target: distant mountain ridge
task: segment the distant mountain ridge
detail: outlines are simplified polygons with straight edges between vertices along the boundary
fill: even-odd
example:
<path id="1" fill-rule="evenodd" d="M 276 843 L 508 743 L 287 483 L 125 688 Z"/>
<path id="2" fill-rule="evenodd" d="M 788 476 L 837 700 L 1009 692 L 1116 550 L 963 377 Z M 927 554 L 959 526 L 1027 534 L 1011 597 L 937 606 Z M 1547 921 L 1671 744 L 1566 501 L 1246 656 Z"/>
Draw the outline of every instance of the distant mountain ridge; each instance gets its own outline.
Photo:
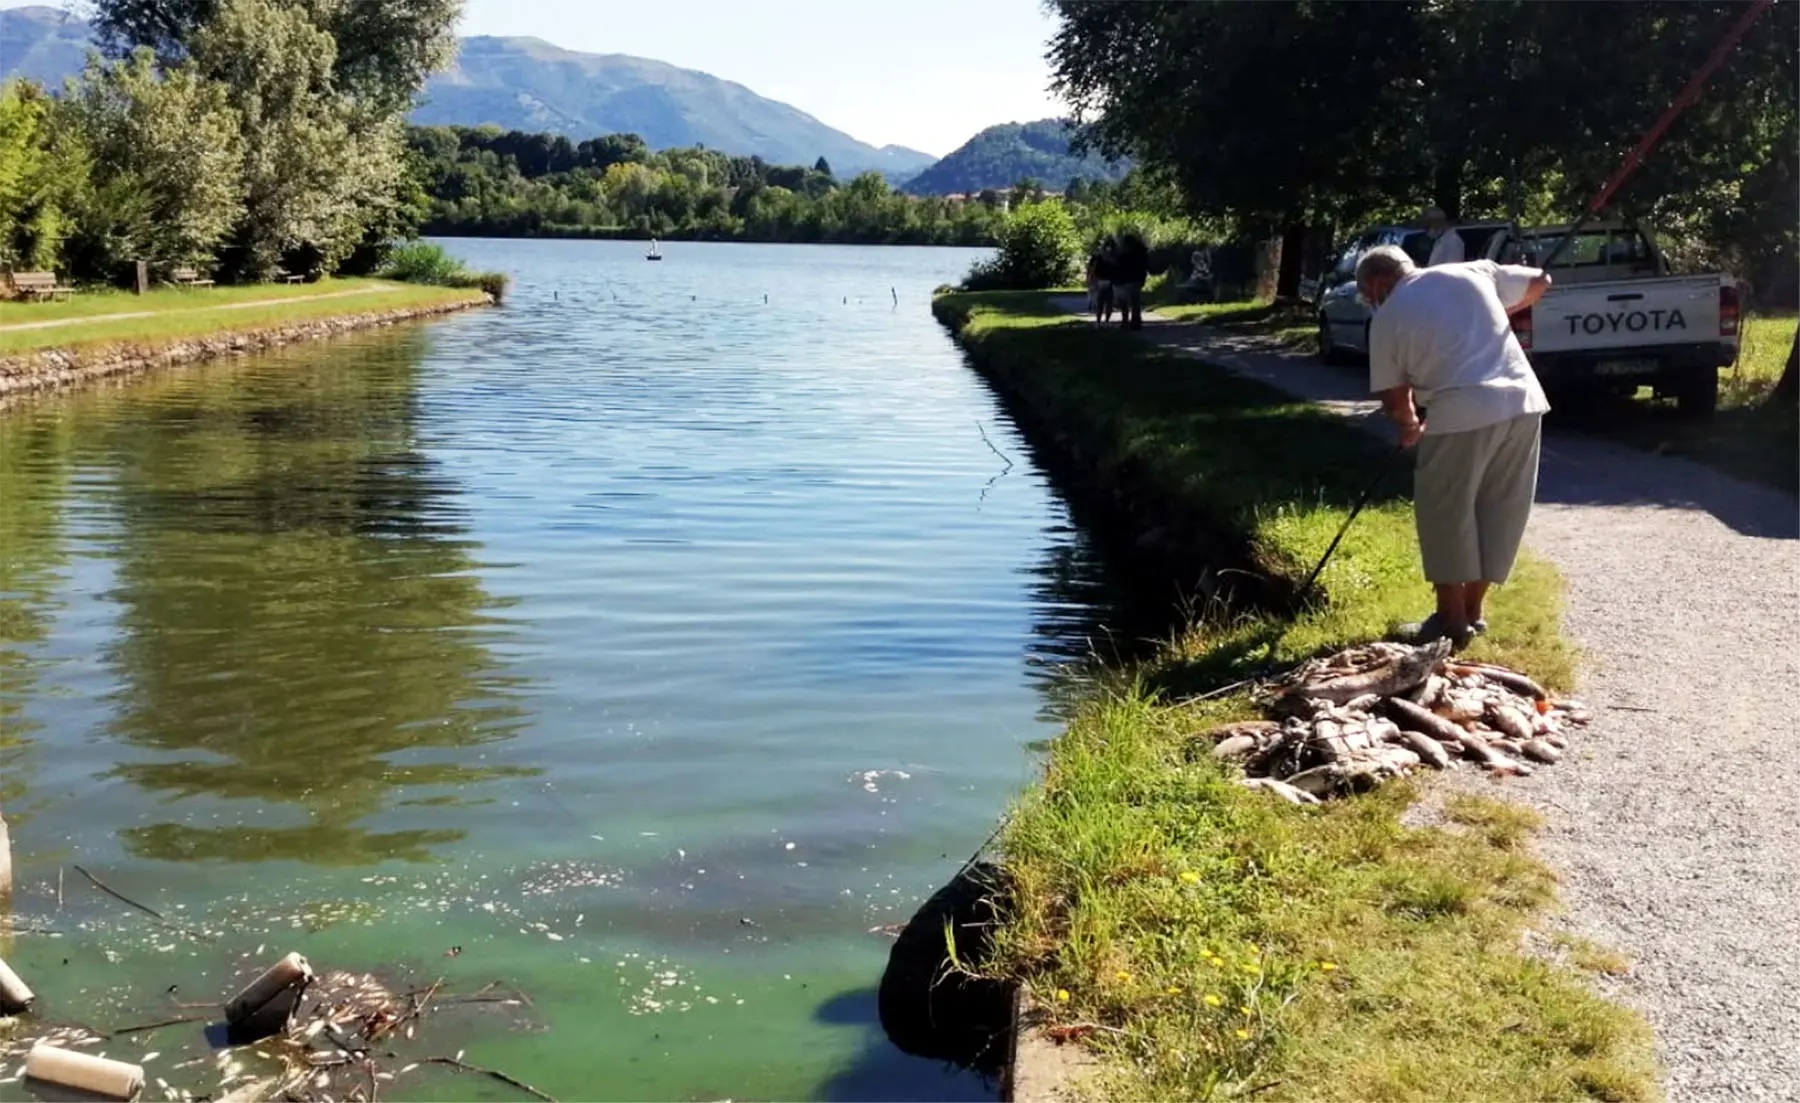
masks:
<path id="1" fill-rule="evenodd" d="M 1128 164 L 1108 161 L 1096 154 L 1077 156 L 1071 152 L 1072 127 L 1064 120 L 1048 119 L 1025 123 L 1008 123 L 985 128 L 963 145 L 902 186 L 914 194 L 937 195 L 978 192 L 986 188 L 1006 189 L 1026 178 L 1034 179 L 1050 190 L 1061 191 L 1077 176 L 1092 181 L 1115 181 L 1125 174 Z"/>
<path id="2" fill-rule="evenodd" d="M 450 70 L 431 79 L 411 119 L 420 124 L 496 125 L 504 129 L 561 133 L 577 139 L 634 131 L 655 149 L 699 145 L 733 154 L 757 155 L 774 164 L 810 164 L 823 155 L 841 178 L 872 169 L 901 180 L 932 164 L 932 155 L 893 145 L 878 148 L 858 140 L 789 105 L 763 97 L 740 84 L 654 60 L 619 54 L 589 54 L 564 49 L 541 39 L 481 36 L 461 40 L 458 58 Z M 0 79 L 21 75 L 55 89 L 80 71 L 94 40 L 89 25 L 55 8 L 40 6 L 0 10 Z"/>

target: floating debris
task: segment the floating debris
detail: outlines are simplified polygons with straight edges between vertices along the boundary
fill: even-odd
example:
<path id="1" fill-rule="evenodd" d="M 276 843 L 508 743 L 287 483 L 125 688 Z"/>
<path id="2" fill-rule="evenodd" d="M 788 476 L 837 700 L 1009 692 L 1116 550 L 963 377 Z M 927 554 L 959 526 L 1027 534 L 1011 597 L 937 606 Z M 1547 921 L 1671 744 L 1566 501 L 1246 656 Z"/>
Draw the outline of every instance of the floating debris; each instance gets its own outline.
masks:
<path id="1" fill-rule="evenodd" d="M 1321 798 L 1371 789 L 1388 778 L 1407 775 L 1420 768 L 1446 769 L 1458 760 L 1469 760 L 1497 776 L 1524 776 L 1559 759 L 1569 746 L 1568 733 L 1591 719 L 1581 702 L 1556 699 L 1526 675 L 1499 666 L 1451 659 L 1448 640 L 1416 647 L 1383 642 L 1358 646 L 1301 666 L 1270 688 L 1263 701 L 1273 719 L 1228 724 L 1206 733 L 1214 758 L 1241 764 L 1245 775 L 1241 783 L 1297 804 L 1317 804 Z"/>

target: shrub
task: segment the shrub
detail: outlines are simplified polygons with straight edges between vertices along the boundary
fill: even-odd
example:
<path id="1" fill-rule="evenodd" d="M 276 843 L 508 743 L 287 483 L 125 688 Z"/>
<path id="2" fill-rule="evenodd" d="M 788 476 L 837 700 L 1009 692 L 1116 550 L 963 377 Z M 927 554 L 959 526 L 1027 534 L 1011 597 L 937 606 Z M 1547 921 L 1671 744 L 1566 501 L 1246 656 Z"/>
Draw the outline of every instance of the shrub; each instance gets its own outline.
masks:
<path id="1" fill-rule="evenodd" d="M 462 264 L 448 254 L 439 246 L 424 242 L 410 242 L 395 248 L 381 273 L 385 278 L 407 282 L 430 284 L 449 285 L 455 280 L 468 274 Z"/>
<path id="2" fill-rule="evenodd" d="M 1079 241 L 1073 220 L 1061 200 L 1049 200 L 1021 206 L 1007 216 L 998 231 L 999 247 L 996 257 L 976 263 L 963 283 L 967 290 L 1032 290 L 1066 284 L 1074 278 L 1078 267 Z"/>
<path id="3" fill-rule="evenodd" d="M 502 273 L 472 272 L 437 245 L 424 242 L 409 242 L 394 248 L 387 264 L 380 273 L 382 277 L 399 281 L 455 287 L 481 289 L 498 301 L 503 298 L 508 284 L 508 278 Z"/>
<path id="4" fill-rule="evenodd" d="M 503 299 L 509 284 L 509 279 L 505 274 L 494 272 L 465 272 L 462 276 L 452 282 L 452 286 L 472 288 L 478 288 L 486 292 L 497 302 Z"/>

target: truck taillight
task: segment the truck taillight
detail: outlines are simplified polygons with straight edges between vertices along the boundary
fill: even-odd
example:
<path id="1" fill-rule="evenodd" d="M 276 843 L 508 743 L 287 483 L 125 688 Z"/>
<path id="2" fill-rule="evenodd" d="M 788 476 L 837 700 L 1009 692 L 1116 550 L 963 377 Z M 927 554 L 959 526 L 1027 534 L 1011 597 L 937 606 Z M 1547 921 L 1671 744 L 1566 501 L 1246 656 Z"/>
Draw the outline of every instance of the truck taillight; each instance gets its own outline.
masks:
<path id="1" fill-rule="evenodd" d="M 1740 313 L 1738 291 L 1734 285 L 1722 284 L 1719 290 L 1719 333 L 1721 337 L 1735 337 L 1739 334 Z"/>
<path id="2" fill-rule="evenodd" d="M 1532 348 L 1533 327 L 1532 308 L 1527 308 L 1511 315 L 1511 325 L 1514 333 L 1523 349 L 1528 350 Z"/>

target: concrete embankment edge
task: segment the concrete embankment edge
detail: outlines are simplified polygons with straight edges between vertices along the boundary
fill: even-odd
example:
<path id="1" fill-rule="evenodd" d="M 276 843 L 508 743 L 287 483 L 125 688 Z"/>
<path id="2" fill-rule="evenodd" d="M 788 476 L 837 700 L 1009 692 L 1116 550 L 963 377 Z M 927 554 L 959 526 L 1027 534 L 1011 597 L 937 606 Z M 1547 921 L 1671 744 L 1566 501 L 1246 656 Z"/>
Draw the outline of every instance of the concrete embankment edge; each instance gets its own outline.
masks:
<path id="1" fill-rule="evenodd" d="M 1171 599 L 1213 593 L 1219 567 L 1244 565 L 1250 557 L 1244 541 L 1178 502 L 1125 465 L 1109 465 L 1075 425 L 1062 424 L 1047 402 L 1029 386 L 1025 369 L 982 341 L 967 339 L 960 313 L 934 302 L 934 314 L 964 349 L 969 366 L 989 384 L 1029 447 L 1034 461 L 1055 478 L 1086 526 L 1107 545 L 1108 554 L 1138 578 L 1168 579 Z M 1044 1033 L 1032 994 L 1027 987 L 1014 993 L 1000 1086 L 1001 1098 L 1009 1103 L 1077 1103 L 1084 1098 L 1078 1085 L 1098 1068 L 1097 1062 L 1083 1046 L 1060 1043 Z M 1248 597 L 1281 600 L 1287 594 L 1253 594 Z"/>
<path id="2" fill-rule="evenodd" d="M 252 329 L 149 341 L 45 349 L 0 357 L 0 407 L 24 396 L 68 389 L 111 379 L 130 377 L 347 333 L 432 317 L 494 303 L 492 297 L 482 293 L 477 297 L 290 321 Z"/>

